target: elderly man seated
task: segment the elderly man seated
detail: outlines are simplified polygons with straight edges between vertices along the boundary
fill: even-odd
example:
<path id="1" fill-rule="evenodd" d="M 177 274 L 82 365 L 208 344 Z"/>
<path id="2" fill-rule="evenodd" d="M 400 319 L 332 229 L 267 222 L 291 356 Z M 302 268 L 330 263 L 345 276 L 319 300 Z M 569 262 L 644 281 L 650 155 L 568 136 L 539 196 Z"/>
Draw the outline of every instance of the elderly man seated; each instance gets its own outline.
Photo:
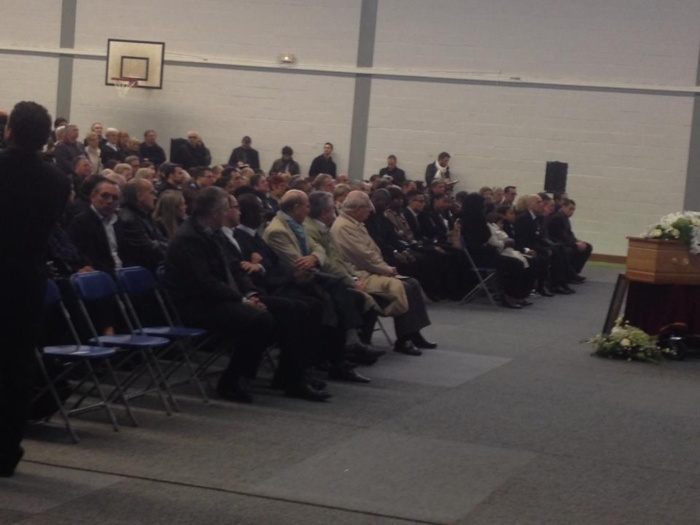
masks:
<path id="1" fill-rule="evenodd" d="M 342 278 L 319 271 L 326 259 L 326 255 L 322 247 L 307 236 L 302 225 L 308 215 L 309 207 L 308 195 L 299 190 L 289 190 L 280 201 L 280 210 L 265 230 L 263 237 L 266 242 L 279 258 L 281 264 L 291 272 L 296 282 L 310 290 L 315 289 L 319 297 L 326 302 L 324 326 L 334 326 L 337 339 L 333 349 L 331 368 L 329 372 L 329 378 L 355 382 L 369 382 L 369 379 L 356 372 L 350 364 L 344 361 L 343 345 L 351 346 L 359 342 L 359 338 L 355 341 L 349 339 L 354 333 L 357 338 L 357 330 L 363 326 L 361 314 L 364 303 L 363 297 L 350 291 Z"/>
<path id="2" fill-rule="evenodd" d="M 228 241 L 223 236 L 222 231 L 235 203 L 223 189 L 216 187 L 202 189 L 196 200 L 190 216 L 178 230 L 169 246 L 166 259 L 165 285 L 179 313 L 187 323 L 209 329 L 224 338 L 233 340 L 235 345 L 227 368 L 219 380 L 217 392 L 223 399 L 247 403 L 253 402 L 247 382 L 255 377 L 265 348 L 273 342 L 280 342 L 283 355 L 280 364 L 286 395 L 320 402 L 330 396 L 326 393 L 317 391 L 304 382 L 303 369 L 299 366 L 301 349 L 290 345 L 290 340 L 282 332 L 284 325 L 277 320 L 260 298 L 258 292 L 236 276 L 237 271 L 226 251 Z"/>
<path id="3" fill-rule="evenodd" d="M 341 213 L 331 228 L 331 235 L 342 256 L 350 262 L 358 269 L 373 275 L 379 275 L 395 279 L 399 279 L 396 267 L 389 266 L 383 259 L 380 250 L 370 236 L 363 223 L 368 217 L 373 207 L 368 195 L 360 191 L 351 191 L 343 203 Z M 394 317 L 397 340 L 393 350 L 410 355 L 421 355 L 420 348 L 435 348 L 437 344 L 427 341 L 419 331 L 430 324 L 424 302 L 420 284 L 412 278 L 400 277 L 408 300 L 408 311 Z"/>

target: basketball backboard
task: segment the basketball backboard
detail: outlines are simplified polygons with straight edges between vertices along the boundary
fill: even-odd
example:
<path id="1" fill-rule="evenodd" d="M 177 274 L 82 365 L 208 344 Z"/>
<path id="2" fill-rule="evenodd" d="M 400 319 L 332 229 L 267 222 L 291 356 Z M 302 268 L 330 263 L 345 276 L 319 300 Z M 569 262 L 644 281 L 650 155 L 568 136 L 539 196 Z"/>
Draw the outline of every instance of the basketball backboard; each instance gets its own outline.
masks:
<path id="1" fill-rule="evenodd" d="M 108 39 L 106 85 L 115 85 L 115 79 L 122 78 L 130 78 L 139 81 L 134 87 L 143 88 L 162 89 L 163 69 L 165 42 L 136 41 L 130 40 Z"/>

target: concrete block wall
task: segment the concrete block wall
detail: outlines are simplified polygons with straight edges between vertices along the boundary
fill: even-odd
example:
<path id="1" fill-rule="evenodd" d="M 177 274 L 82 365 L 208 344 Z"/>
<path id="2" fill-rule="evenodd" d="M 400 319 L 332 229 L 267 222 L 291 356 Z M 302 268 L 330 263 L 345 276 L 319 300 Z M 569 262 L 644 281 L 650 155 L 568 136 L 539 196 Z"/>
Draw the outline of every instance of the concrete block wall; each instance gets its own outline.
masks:
<path id="1" fill-rule="evenodd" d="M 580 206 L 573 222 L 579 235 L 591 241 L 599 254 L 625 254 L 625 236 L 636 234 L 663 214 L 680 209 L 686 196 L 695 88 L 698 72 L 700 2 L 693 0 L 621 0 L 617 2 L 566 0 L 378 0 L 373 67 L 356 69 L 363 0 L 203 0 L 199 2 L 122 0 L 118 6 L 105 0 L 5 0 L 2 9 L 5 30 L 0 35 L 0 66 L 7 81 L 0 83 L 0 107 L 9 107 L 19 99 L 33 98 L 55 111 L 58 97 L 58 60 L 62 6 L 75 2 L 75 53 L 69 98 L 70 118 L 85 131 L 93 121 L 126 129 L 139 138 L 146 128 L 157 128 L 162 145 L 194 128 L 200 130 L 216 162 L 224 162 L 243 134 L 251 135 L 266 170 L 285 144 L 291 145 L 305 170 L 327 140 L 335 143 L 338 168 L 345 172 L 352 158 L 365 158 L 361 175 L 368 176 L 384 165 L 386 155 L 394 152 L 409 175 L 419 178 L 438 152 L 448 150 L 461 188 L 472 191 L 484 185 L 516 184 L 521 193 L 541 190 L 546 160 L 569 162 L 569 190 Z M 132 90 L 126 99 L 117 98 L 114 88 L 104 86 L 105 54 L 107 38 L 166 41 L 164 90 Z M 366 151 L 350 151 L 352 121 L 363 110 L 369 114 Z M 354 73 L 372 75 L 369 108 L 357 107 Z M 288 70 L 275 64 L 278 54 L 294 53 L 300 62 Z"/>

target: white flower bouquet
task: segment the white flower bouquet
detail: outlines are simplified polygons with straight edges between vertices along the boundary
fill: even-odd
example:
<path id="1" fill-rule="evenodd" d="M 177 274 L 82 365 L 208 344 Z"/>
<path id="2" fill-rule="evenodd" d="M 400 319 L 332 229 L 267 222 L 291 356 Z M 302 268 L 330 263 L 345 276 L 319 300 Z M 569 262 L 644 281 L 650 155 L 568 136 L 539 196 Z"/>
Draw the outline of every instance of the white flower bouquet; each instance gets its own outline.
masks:
<path id="1" fill-rule="evenodd" d="M 620 317 L 616 321 L 614 326 L 609 334 L 600 334 L 586 341 L 594 347 L 593 355 L 614 359 L 620 359 L 650 362 L 658 362 L 664 357 L 675 357 L 675 349 L 659 346 L 656 337 L 651 336 L 642 330 L 629 324 Z"/>
<path id="2" fill-rule="evenodd" d="M 642 235 L 643 238 L 677 240 L 688 246 L 691 254 L 700 254 L 700 212 L 686 211 L 684 212 L 672 213 L 662 217 L 658 223 L 648 228 Z"/>

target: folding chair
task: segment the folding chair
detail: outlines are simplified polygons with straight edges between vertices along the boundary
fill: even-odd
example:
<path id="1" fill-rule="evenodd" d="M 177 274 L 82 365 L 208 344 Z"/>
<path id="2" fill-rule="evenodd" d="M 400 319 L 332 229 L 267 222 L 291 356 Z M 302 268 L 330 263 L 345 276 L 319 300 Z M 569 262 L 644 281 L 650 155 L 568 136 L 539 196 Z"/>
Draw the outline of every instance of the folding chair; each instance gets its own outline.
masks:
<path id="1" fill-rule="evenodd" d="M 387 331 L 384 327 L 382 322 L 381 317 L 378 316 L 376 320 L 373 332 L 381 331 L 387 341 L 390 347 L 394 345 L 394 343 L 389 335 Z M 384 308 L 390 303 L 392 299 L 381 294 L 377 293 L 372 293 L 374 294 L 370 294 L 380 308 Z"/>
<path id="2" fill-rule="evenodd" d="M 475 285 L 459 302 L 460 305 L 471 301 L 480 293 L 485 294 L 493 306 L 498 307 L 493 295 L 493 293 L 489 286 L 496 278 L 496 269 L 491 267 L 480 267 L 476 265 L 474 260 L 468 250 L 462 237 L 460 241 L 462 249 L 465 254 L 469 264 L 468 270 L 476 277 L 477 281 Z"/>
<path id="3" fill-rule="evenodd" d="M 80 340 L 70 315 L 63 301 L 57 284 L 51 280 L 47 282 L 45 309 L 58 308 L 74 343 L 69 345 L 51 345 L 42 347 L 35 352 L 40 372 L 46 385 L 35 394 L 34 401 L 39 400 L 47 391 L 54 401 L 63 420 L 67 431 L 75 443 L 81 441 L 72 426 L 69 417 L 94 410 L 104 409 L 115 431 L 120 430 L 104 387 L 100 382 L 93 363 L 104 367 L 115 384 L 116 395 L 123 401 L 126 411 L 133 423 L 137 425 L 136 419 L 132 412 L 131 407 L 120 386 L 110 361 L 118 352 L 114 349 L 80 344 Z M 81 390 L 82 386 L 91 381 L 93 386 L 89 391 L 97 391 L 99 401 L 89 405 L 81 406 L 87 395 L 83 395 L 69 407 L 67 406 L 68 399 Z M 70 397 L 64 401 L 57 391 L 57 385 L 61 384 L 69 378 L 75 378 L 81 367 L 86 371 L 76 383 L 70 387 Z M 60 373 L 52 377 L 46 367 L 45 359 L 55 360 L 64 365 Z M 51 415 L 44 419 L 50 422 Z"/>
<path id="4" fill-rule="evenodd" d="M 126 362 L 134 363 L 133 356 L 138 355 L 141 360 L 121 384 L 128 399 L 142 396 L 152 392 L 156 392 L 164 408 L 167 415 L 172 415 L 170 404 L 174 399 L 170 387 L 154 354 L 154 349 L 160 349 L 170 344 L 167 338 L 136 334 L 118 293 L 116 284 L 112 277 L 103 272 L 95 271 L 75 274 L 71 277 L 71 282 L 78 298 L 78 304 L 92 336 L 88 342 L 96 346 L 118 348 L 125 357 L 116 367 L 119 371 Z M 130 333 L 110 335 L 99 335 L 86 304 L 95 301 L 113 299 Z M 144 390 L 128 392 L 129 388 L 145 374 L 150 380 L 149 384 Z"/>
<path id="5" fill-rule="evenodd" d="M 207 330 L 203 329 L 174 324 L 154 276 L 147 268 L 136 266 L 117 270 L 117 281 L 122 293 L 122 297 L 136 329 L 135 334 L 164 337 L 171 341 L 171 345 L 163 349 L 157 356 L 161 360 L 167 355 L 173 357 L 164 370 L 165 377 L 169 379 L 179 369 L 184 365 L 187 369 L 189 374 L 188 378 L 184 380 L 170 385 L 174 386 L 194 382 L 206 404 L 209 400 L 195 368 L 190 356 L 211 341 Z M 134 306 L 134 300 L 150 296 L 156 300 L 162 317 L 167 324 L 163 326 L 144 326 Z"/>

